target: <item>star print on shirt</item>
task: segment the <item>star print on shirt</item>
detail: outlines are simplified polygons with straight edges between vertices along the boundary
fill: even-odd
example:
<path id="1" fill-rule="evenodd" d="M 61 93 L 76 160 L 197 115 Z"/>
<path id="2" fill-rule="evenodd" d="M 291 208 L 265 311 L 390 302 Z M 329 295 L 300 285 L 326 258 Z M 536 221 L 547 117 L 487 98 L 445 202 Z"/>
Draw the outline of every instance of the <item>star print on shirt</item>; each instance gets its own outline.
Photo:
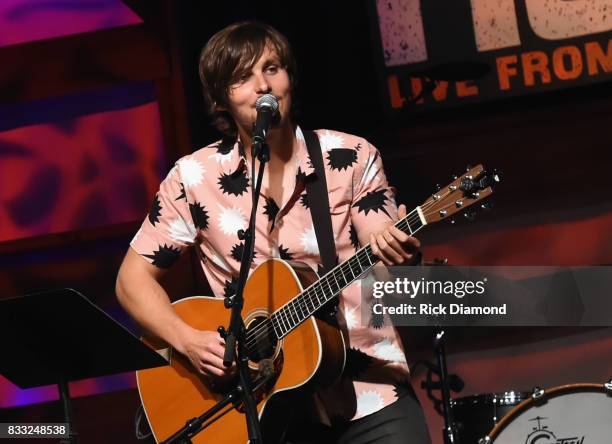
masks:
<path id="1" fill-rule="evenodd" d="M 149 220 L 152 225 L 155 226 L 155 224 L 159 222 L 159 218 L 161 215 L 162 206 L 161 206 L 158 193 L 156 194 L 153 200 L 152 207 L 148 217 Z"/>
<path id="2" fill-rule="evenodd" d="M 346 350 L 346 361 L 345 366 L 343 372 L 343 377 L 347 377 L 352 379 L 356 379 L 360 374 L 366 371 L 368 367 L 372 364 L 373 358 L 359 349 L 354 347 L 352 347 Z"/>
<path id="3" fill-rule="evenodd" d="M 232 194 L 236 196 L 239 196 L 246 192 L 249 182 L 244 169 L 243 171 L 229 174 L 222 173 L 218 181 L 221 190 L 226 194 Z"/>
<path id="4" fill-rule="evenodd" d="M 248 225 L 246 217 L 242 212 L 242 210 L 238 207 L 224 207 L 219 204 L 220 211 L 217 218 L 219 227 L 224 234 L 232 236 L 235 236 L 240 229 L 246 229 Z"/>
<path id="5" fill-rule="evenodd" d="M 358 212 L 364 212 L 367 217 L 368 211 L 373 211 L 377 213 L 380 210 L 386 214 L 390 219 L 391 217 L 385 208 L 386 201 L 390 199 L 385 195 L 385 189 L 381 189 L 373 192 L 369 192 L 362 198 L 353 205 L 353 207 L 358 207 Z"/>
<path id="6" fill-rule="evenodd" d="M 266 198 L 265 200 L 266 202 L 264 208 L 264 215 L 265 213 L 268 217 L 269 222 L 274 222 L 276 216 L 279 210 L 279 208 L 273 198 Z"/>
<path id="7" fill-rule="evenodd" d="M 309 208 L 308 196 L 307 193 L 303 193 L 300 197 L 300 201 L 301 205 L 305 207 L 305 208 Z"/>
<path id="8" fill-rule="evenodd" d="M 180 255 L 180 249 L 165 245 L 162 246 L 158 246 L 158 250 L 154 251 L 153 254 L 144 254 L 145 257 L 152 259 L 152 264 L 160 268 L 166 269 L 171 267 L 178 259 Z"/>
<path id="9" fill-rule="evenodd" d="M 326 130 L 324 133 L 319 135 L 319 139 L 321 147 L 323 152 L 325 152 L 331 149 L 345 146 L 344 138 L 340 134 L 336 134 Z"/>
<path id="10" fill-rule="evenodd" d="M 205 231 L 208 227 L 208 222 L 209 218 L 208 213 L 203 205 L 198 202 L 194 204 L 189 204 L 189 208 L 195 227 Z"/>
<path id="11" fill-rule="evenodd" d="M 401 398 L 406 395 L 412 395 L 414 392 L 409 380 L 401 380 L 403 381 L 396 382 L 394 385 L 394 390 L 396 398 Z"/>
<path id="12" fill-rule="evenodd" d="M 176 219 L 169 221 L 168 228 L 168 233 L 173 240 L 177 242 L 189 243 L 190 244 L 194 242 L 197 236 L 197 232 L 195 226 L 192 222 L 181 217 L 177 217 Z"/>
<path id="13" fill-rule="evenodd" d="M 182 182 L 186 188 L 190 188 L 199 185 L 203 182 L 205 170 L 202 164 L 197 160 L 191 157 L 185 157 L 178 161 L 177 165 L 180 172 L 182 178 Z"/>
<path id="14" fill-rule="evenodd" d="M 288 249 L 289 248 L 284 248 L 281 243 L 278 248 L 280 258 L 284 260 L 289 260 L 287 261 L 293 260 L 293 253 L 290 253 Z"/>
<path id="15" fill-rule="evenodd" d="M 379 329 L 383 327 L 384 325 L 384 315 L 381 313 L 376 313 L 372 308 L 372 315 L 370 321 L 370 326 L 375 329 Z"/>
<path id="16" fill-rule="evenodd" d="M 385 337 L 374 345 L 372 348 L 374 354 L 378 359 L 399 363 L 397 362 L 405 363 L 406 361 L 405 356 L 402 350 L 389 338 Z"/>
<path id="17" fill-rule="evenodd" d="M 224 293 L 223 296 L 225 297 L 229 297 L 236 294 L 237 288 L 237 279 L 233 277 L 232 276 L 231 281 L 225 281 L 223 291 L 224 289 Z"/>
<path id="18" fill-rule="evenodd" d="M 357 162 L 357 153 L 354 149 L 339 148 L 335 148 L 327 151 L 328 164 L 333 170 L 337 170 L 339 171 L 347 169 Z"/>
<path id="19" fill-rule="evenodd" d="M 357 399 L 357 415 L 361 417 L 366 416 L 377 411 L 378 411 L 384 407 L 384 400 L 381 394 L 376 390 L 366 390 L 358 394 Z"/>
<path id="20" fill-rule="evenodd" d="M 180 194 L 175 200 L 176 201 L 183 199 L 187 200 L 186 198 L 186 194 L 184 185 L 182 182 L 180 185 L 181 189 L 181 193 Z"/>
<path id="21" fill-rule="evenodd" d="M 242 243 L 237 244 L 232 247 L 231 253 L 231 257 L 237 261 L 240 262 L 242 259 L 243 254 L 245 245 L 244 242 L 240 242 Z M 257 258 L 257 254 L 254 250 L 253 255 L 253 259 Z"/>

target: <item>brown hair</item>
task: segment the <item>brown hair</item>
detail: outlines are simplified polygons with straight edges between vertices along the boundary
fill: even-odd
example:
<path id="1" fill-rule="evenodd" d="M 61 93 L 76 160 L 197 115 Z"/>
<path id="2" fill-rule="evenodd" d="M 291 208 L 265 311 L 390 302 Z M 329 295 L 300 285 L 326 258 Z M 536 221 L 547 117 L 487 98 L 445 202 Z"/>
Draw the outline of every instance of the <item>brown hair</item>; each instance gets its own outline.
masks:
<path id="1" fill-rule="evenodd" d="M 242 75 L 250 71 L 262 54 L 266 47 L 271 47 L 276 51 L 282 66 L 288 73 L 291 86 L 293 92 L 296 86 L 296 63 L 287 39 L 279 32 L 270 26 L 258 22 L 246 21 L 232 24 L 218 32 L 208 41 L 201 53 L 199 63 L 199 73 L 203 88 L 207 109 L 216 128 L 224 134 L 234 136 L 238 132 L 235 123 L 229 112 L 217 110 L 217 106 L 228 107 L 228 99 L 229 87 L 240 79 Z"/>

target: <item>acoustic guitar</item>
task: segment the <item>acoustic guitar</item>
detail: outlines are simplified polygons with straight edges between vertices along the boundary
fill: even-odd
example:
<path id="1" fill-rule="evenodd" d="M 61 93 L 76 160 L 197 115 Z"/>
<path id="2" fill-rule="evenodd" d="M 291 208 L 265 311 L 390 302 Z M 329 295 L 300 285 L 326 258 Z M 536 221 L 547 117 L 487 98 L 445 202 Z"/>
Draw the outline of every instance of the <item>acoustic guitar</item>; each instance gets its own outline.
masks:
<path id="1" fill-rule="evenodd" d="M 266 382 L 254 391 L 264 442 L 275 443 L 281 440 L 283 428 L 281 418 L 292 409 L 292 402 L 299 393 L 312 387 L 324 387 L 333 383 L 341 373 L 345 362 L 345 345 L 341 332 L 331 323 L 317 315 L 323 307 L 339 294 L 341 290 L 362 276 L 376 264 L 378 260 L 368 245 L 321 277 L 306 265 L 271 259 L 264 262 L 253 271 L 245 286 L 243 314 L 246 328 L 246 347 L 255 386 L 265 366 Z M 186 421 L 200 415 L 215 405 L 232 388 L 232 384 L 221 386 L 212 385 L 196 371 L 185 357 L 170 350 L 169 366 L 137 371 L 137 383 L 145 413 L 157 442 L 164 441 L 185 425 Z M 478 165 L 439 190 L 394 225 L 404 232 L 412 235 L 427 225 L 447 219 L 492 195 L 492 183 L 500 181 L 497 173 L 487 173 L 482 166 Z M 222 298 L 195 296 L 176 301 L 173 305 L 178 315 L 187 323 L 198 330 L 215 330 L 221 325 L 229 325 L 230 310 L 226 309 Z M 206 424 L 205 428 L 191 438 L 193 443 L 248 443 L 248 437 L 245 418 L 241 404 L 228 406 Z M 169 346 L 151 337 L 143 337 L 145 342 L 158 350 Z"/>

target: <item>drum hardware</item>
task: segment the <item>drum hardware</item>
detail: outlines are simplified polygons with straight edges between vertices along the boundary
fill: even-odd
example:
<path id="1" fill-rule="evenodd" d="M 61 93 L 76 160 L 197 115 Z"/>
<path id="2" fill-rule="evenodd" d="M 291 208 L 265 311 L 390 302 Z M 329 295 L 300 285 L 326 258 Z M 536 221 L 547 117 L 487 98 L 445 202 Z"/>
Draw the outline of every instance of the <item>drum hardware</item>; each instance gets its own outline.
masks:
<path id="1" fill-rule="evenodd" d="M 461 444 L 459 440 L 455 422 L 453 416 L 451 402 L 450 391 L 459 392 L 464 388 L 464 382 L 457 374 L 448 374 L 446 362 L 445 343 L 446 335 L 441 326 L 436 326 L 433 343 L 433 347 L 437 362 L 437 365 L 431 363 L 426 361 L 419 361 L 413 367 L 413 372 L 420 364 L 428 368 L 426 380 L 421 382 L 421 388 L 426 390 L 428 398 L 433 402 L 435 411 L 444 417 L 443 444 Z M 436 266 L 448 264 L 448 258 L 435 258 L 433 262 L 423 264 Z M 441 395 L 441 399 L 436 398 L 433 394 L 433 390 L 440 390 Z M 434 382 L 433 378 L 434 374 L 438 376 L 439 380 Z"/>
<path id="2" fill-rule="evenodd" d="M 445 331 L 441 328 L 437 326 L 433 344 L 438 366 L 421 360 L 413 368 L 420 364 L 428 367 L 427 380 L 421 383 L 421 387 L 427 390 L 427 395 L 434 403 L 435 410 L 444 417 L 443 440 L 444 444 L 460 444 L 458 437 L 456 426 L 453 416 L 451 404 L 450 391 L 458 392 L 463 389 L 464 383 L 459 376 L 453 374 L 449 375 L 447 369 L 445 347 Z M 440 389 L 441 395 L 441 399 L 436 398 L 431 391 Z M 437 375 L 439 379 L 437 382 L 432 379 L 433 374 Z"/>
<path id="3" fill-rule="evenodd" d="M 536 387 L 532 390 L 532 393 L 531 397 L 535 400 L 537 400 L 541 398 L 546 394 L 545 390 L 538 387 Z"/>

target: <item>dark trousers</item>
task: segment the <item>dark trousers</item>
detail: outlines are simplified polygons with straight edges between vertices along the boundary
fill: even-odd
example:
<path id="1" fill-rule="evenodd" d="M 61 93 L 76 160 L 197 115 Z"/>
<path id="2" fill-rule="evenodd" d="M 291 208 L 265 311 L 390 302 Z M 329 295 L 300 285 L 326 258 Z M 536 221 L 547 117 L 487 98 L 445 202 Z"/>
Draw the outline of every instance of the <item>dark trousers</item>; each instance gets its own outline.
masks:
<path id="1" fill-rule="evenodd" d="M 296 422 L 290 426 L 287 435 L 286 444 L 367 444 L 371 443 L 382 444 L 432 444 L 421 407 L 415 396 L 411 394 L 407 394 L 379 411 L 354 421 L 335 424 L 330 428 L 320 424 L 300 424 Z"/>

